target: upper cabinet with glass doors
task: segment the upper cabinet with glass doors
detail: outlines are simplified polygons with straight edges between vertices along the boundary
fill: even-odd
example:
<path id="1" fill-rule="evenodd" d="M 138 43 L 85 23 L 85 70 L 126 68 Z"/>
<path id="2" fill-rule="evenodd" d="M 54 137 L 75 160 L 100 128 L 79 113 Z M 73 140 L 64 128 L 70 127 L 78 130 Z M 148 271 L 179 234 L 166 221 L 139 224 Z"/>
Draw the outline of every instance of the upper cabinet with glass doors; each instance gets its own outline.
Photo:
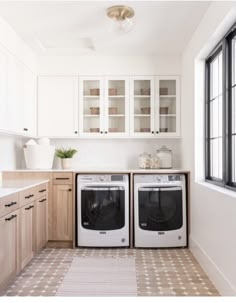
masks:
<path id="1" fill-rule="evenodd" d="M 84 137 L 98 136 L 109 137 L 121 137 L 128 136 L 129 132 L 129 97 L 128 80 L 124 77 L 102 77 L 98 78 L 86 77 L 80 77 L 80 120 L 80 134 Z"/>
<path id="2" fill-rule="evenodd" d="M 154 81 L 154 77 L 140 77 L 136 76 L 131 78 L 130 85 L 130 132 L 131 136 L 140 137 L 149 137 L 154 135 L 155 129 L 155 110 Z"/>
<path id="3" fill-rule="evenodd" d="M 180 78 L 177 76 L 157 76 L 156 79 L 156 90 L 158 97 L 157 103 L 158 105 L 158 109 L 157 113 L 158 117 L 158 135 L 165 137 L 180 136 Z"/>
<path id="4" fill-rule="evenodd" d="M 165 137 L 176 137 L 180 135 L 180 82 L 179 77 L 159 76 L 155 77 L 132 77 L 130 85 L 130 93 L 131 97 L 130 104 L 130 124 L 131 128 L 130 130 L 131 136 L 138 137 L 146 137 L 150 138 Z"/>

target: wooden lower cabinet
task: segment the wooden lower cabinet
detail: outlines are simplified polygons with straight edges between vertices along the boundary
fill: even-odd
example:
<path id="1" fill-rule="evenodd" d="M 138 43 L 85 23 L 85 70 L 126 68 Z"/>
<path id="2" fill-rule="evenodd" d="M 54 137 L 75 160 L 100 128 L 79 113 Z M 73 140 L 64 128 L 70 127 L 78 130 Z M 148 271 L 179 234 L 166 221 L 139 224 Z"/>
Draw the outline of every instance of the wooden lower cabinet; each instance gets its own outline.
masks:
<path id="1" fill-rule="evenodd" d="M 30 261 L 33 256 L 34 252 L 34 231 L 35 225 L 34 227 L 35 217 L 35 204 L 31 203 L 26 205 L 20 209 L 20 267 L 22 270 L 24 266 Z"/>
<path id="2" fill-rule="evenodd" d="M 63 185 L 59 184 L 61 185 L 53 185 L 53 197 L 52 206 L 53 210 L 52 215 L 53 213 L 52 224 L 52 236 L 54 241 L 72 241 L 72 185 Z"/>
<path id="3" fill-rule="evenodd" d="M 47 207 L 47 202 L 48 204 L 47 197 L 45 196 L 35 201 L 35 205 L 36 209 L 35 214 L 35 250 L 36 252 L 46 245 L 47 241 L 47 230 L 48 226 Z"/>
<path id="4" fill-rule="evenodd" d="M 19 269 L 18 267 L 19 245 L 19 210 L 11 213 L 1 218 L 0 219 L 0 289 L 4 287 L 17 273 Z"/>

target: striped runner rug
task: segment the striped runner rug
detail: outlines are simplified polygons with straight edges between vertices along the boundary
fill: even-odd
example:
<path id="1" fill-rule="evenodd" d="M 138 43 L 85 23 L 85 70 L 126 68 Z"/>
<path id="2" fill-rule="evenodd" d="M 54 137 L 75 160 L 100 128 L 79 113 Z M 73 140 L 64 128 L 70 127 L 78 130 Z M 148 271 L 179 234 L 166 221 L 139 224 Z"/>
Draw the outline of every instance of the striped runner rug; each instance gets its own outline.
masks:
<path id="1" fill-rule="evenodd" d="M 57 291 L 56 296 L 128 296 L 137 296 L 136 272 L 135 267 L 135 259 L 131 257 L 127 258 L 105 258 L 97 257 L 99 258 L 90 257 L 86 258 L 80 257 L 75 257 L 72 262 L 70 267 Z"/>

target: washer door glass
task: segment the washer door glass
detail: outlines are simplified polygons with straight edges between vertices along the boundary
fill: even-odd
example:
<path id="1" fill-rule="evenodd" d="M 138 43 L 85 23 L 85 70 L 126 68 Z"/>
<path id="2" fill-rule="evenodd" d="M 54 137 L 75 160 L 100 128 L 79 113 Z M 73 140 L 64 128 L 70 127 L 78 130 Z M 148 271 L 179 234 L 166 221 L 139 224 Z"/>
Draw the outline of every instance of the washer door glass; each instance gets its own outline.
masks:
<path id="1" fill-rule="evenodd" d="M 182 195 L 182 187 L 141 187 L 138 192 L 139 221 L 139 227 L 142 229 L 152 231 L 164 231 L 175 230 L 181 228 L 183 224 Z"/>
<path id="2" fill-rule="evenodd" d="M 88 186 L 81 189 L 81 220 L 83 228 L 93 230 L 114 230 L 123 228 L 125 223 L 125 191 L 124 187 L 120 186 L 108 186 L 104 187 L 102 186 L 90 187 Z"/>

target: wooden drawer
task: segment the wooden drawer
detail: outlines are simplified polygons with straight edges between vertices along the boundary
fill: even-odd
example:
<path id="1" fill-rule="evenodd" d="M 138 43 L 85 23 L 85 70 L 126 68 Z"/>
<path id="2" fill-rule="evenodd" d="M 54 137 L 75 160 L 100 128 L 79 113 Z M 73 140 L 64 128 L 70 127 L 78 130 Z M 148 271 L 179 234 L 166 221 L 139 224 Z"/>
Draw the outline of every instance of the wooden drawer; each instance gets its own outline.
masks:
<path id="1" fill-rule="evenodd" d="M 32 187 L 34 188 L 27 189 L 23 191 L 20 192 L 19 199 L 19 207 L 21 207 L 27 204 L 32 202 L 37 199 L 37 189 L 36 187 Z"/>
<path id="2" fill-rule="evenodd" d="M 48 184 L 46 183 L 38 186 L 37 185 L 36 191 L 36 195 L 37 197 L 35 198 L 39 199 L 39 198 L 47 195 L 48 189 Z"/>
<path id="3" fill-rule="evenodd" d="M 72 175 L 74 174 L 70 173 L 67 173 L 67 172 L 65 173 L 53 173 L 52 180 L 53 178 L 53 185 L 61 185 L 72 184 Z"/>
<path id="4" fill-rule="evenodd" d="M 0 217 L 6 215 L 11 212 L 15 210 L 19 207 L 19 198 L 18 193 L 14 193 L 16 194 L 13 194 L 0 198 Z"/>

